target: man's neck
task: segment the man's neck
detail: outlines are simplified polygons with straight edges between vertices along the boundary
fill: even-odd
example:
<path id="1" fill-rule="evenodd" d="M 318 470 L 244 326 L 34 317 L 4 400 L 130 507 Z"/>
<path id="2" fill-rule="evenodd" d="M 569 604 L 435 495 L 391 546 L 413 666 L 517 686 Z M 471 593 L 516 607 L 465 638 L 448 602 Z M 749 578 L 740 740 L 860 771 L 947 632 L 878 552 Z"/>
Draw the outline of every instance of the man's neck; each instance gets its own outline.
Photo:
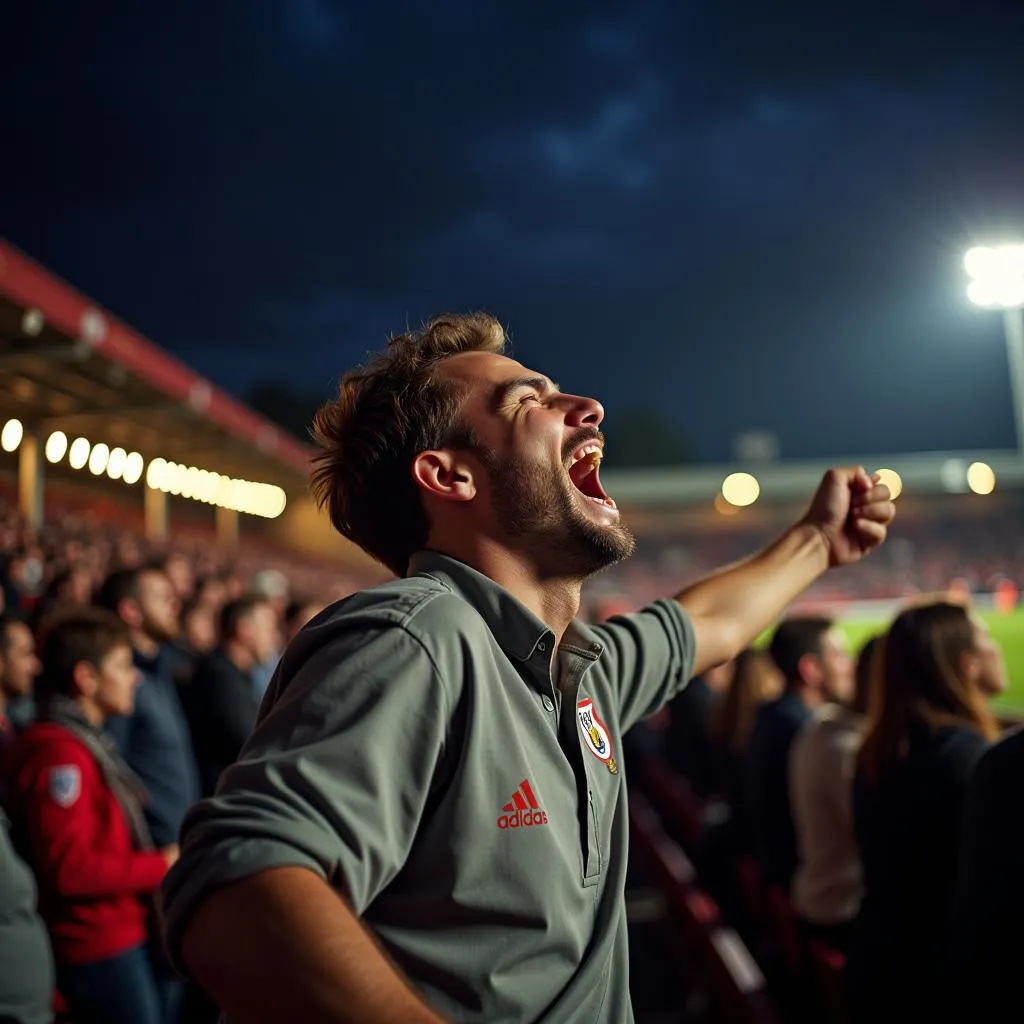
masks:
<path id="1" fill-rule="evenodd" d="M 133 646 L 139 654 L 148 659 L 152 659 L 156 657 L 160 649 L 160 645 L 147 634 L 141 630 L 132 630 L 132 636 Z"/>
<path id="2" fill-rule="evenodd" d="M 473 545 L 431 545 L 432 549 L 458 559 L 490 579 L 509 593 L 553 631 L 558 645 L 572 619 L 576 617 L 579 611 L 582 582 L 577 579 L 543 577 L 534 565 L 520 553 L 485 539 L 477 538 Z"/>
<path id="3" fill-rule="evenodd" d="M 226 640 L 223 645 L 223 651 L 227 658 L 243 673 L 248 673 L 252 671 L 255 666 L 255 659 L 249 651 L 236 640 Z"/>
<path id="4" fill-rule="evenodd" d="M 98 729 L 102 727 L 105 721 L 105 716 L 95 702 L 80 696 L 75 702 L 86 718 L 90 723 Z"/>

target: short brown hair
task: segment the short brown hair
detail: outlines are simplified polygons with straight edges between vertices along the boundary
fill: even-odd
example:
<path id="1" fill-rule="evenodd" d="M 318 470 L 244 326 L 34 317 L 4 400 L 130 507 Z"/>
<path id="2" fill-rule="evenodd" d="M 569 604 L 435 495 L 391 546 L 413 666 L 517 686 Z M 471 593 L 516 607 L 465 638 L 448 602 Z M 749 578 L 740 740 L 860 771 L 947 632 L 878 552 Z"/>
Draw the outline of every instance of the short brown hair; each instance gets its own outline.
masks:
<path id="1" fill-rule="evenodd" d="M 76 665 L 85 662 L 97 667 L 113 649 L 122 646 L 132 648 L 131 635 L 126 624 L 113 612 L 93 607 L 81 607 L 57 614 L 44 625 L 42 660 L 44 670 L 40 682 L 44 696 L 61 695 L 73 696 L 75 692 L 74 671 Z"/>
<path id="2" fill-rule="evenodd" d="M 406 574 L 410 557 L 425 545 L 430 525 L 411 473 L 411 462 L 421 451 L 452 446 L 473 446 L 473 436 L 458 419 L 464 390 L 433 375 L 438 362 L 465 352 L 503 353 L 506 341 L 504 329 L 494 318 L 481 312 L 467 315 L 444 315 L 431 320 L 421 331 L 392 337 L 383 351 L 364 366 L 344 374 L 337 398 L 325 404 L 314 418 L 313 433 L 319 452 L 314 456 L 311 486 L 320 508 L 327 507 L 333 527 L 399 576 Z"/>
<path id="3" fill-rule="evenodd" d="M 788 686 L 792 686 L 800 682 L 800 662 L 807 654 L 816 655 L 821 654 L 826 636 L 834 627 L 833 619 L 822 616 L 807 615 L 792 617 L 781 621 L 770 641 L 769 654 L 783 676 L 784 683 Z"/>

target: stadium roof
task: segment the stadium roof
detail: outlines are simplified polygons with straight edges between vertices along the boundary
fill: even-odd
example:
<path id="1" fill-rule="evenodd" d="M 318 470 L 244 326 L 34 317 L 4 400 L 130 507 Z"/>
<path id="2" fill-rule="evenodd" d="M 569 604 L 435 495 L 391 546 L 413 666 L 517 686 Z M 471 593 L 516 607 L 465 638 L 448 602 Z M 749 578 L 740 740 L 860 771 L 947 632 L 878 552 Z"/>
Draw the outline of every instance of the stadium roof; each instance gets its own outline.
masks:
<path id="1" fill-rule="evenodd" d="M 275 484 L 291 496 L 305 489 L 310 449 L 231 397 L 27 257 L 7 241 L 0 238 L 0 421 L 15 417 L 44 436 L 53 430 L 141 453 L 147 462 L 159 458 L 233 478 Z"/>

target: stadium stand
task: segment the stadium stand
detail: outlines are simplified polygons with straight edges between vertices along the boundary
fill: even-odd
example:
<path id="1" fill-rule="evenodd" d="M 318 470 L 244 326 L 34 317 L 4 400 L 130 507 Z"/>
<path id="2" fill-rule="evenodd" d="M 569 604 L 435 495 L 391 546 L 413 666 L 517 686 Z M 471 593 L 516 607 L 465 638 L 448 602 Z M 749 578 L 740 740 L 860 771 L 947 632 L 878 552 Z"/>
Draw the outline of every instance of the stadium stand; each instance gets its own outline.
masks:
<path id="1" fill-rule="evenodd" d="M 187 629 L 170 644 L 188 665 L 174 668 L 174 686 L 188 687 L 196 660 L 224 646 L 215 621 L 231 601 L 253 591 L 274 606 L 282 627 L 301 626 L 305 615 L 387 575 L 334 536 L 305 495 L 309 451 L 44 270 L 4 241 L 0 246 L 0 607 L 39 627 L 51 609 L 88 604 L 112 571 L 159 565 L 174 585 L 183 620 L 199 608 L 211 618 L 204 649 Z M 694 981 L 678 1019 L 758 1024 L 807 1019 L 847 1024 L 843 954 L 817 937 L 805 940 L 786 891 L 765 886 L 748 848 L 708 849 L 708 838 L 730 811 L 726 794 L 712 791 L 705 799 L 651 747 L 630 766 L 630 826 L 634 852 L 661 889 L 686 977 Z M 1014 610 L 1024 583 L 1024 465 L 999 453 L 956 453 L 869 461 L 900 465 L 905 488 L 896 535 L 879 556 L 814 588 L 807 605 L 866 606 L 884 621 L 897 601 L 956 585 Z M 587 591 L 589 605 L 626 612 L 758 547 L 795 513 L 794 496 L 806 497 L 823 467 L 784 464 L 760 469 L 761 498 L 753 507 L 725 509 L 717 498 L 726 468 L 606 474 L 605 481 L 639 531 L 635 559 L 600 576 Z M 970 494 L 960 478 L 971 460 L 984 459 L 1000 483 L 994 493 Z M 185 1020 L 213 1021 L 217 1011 L 189 990 Z M 0 706 L 0 723 L 24 713 L 13 687 Z M 270 492 L 229 486 L 234 481 L 280 489 L 282 501 L 269 502 Z M 74 1024 L 63 995 L 54 994 L 58 1020 Z"/>

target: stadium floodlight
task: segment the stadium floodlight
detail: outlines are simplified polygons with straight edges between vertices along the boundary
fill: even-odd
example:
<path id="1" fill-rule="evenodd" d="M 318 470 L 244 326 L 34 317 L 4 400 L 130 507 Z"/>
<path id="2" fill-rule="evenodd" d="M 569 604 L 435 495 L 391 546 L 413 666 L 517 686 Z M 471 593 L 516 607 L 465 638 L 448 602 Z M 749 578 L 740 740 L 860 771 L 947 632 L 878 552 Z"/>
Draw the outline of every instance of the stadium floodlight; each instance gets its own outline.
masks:
<path id="1" fill-rule="evenodd" d="M 971 279 L 966 291 L 970 301 L 983 308 L 998 308 L 1003 310 L 1006 343 L 1012 395 L 1018 455 L 1024 459 L 1024 244 L 1010 244 L 994 247 L 980 246 L 969 249 L 964 258 L 964 267 Z"/>
<path id="2" fill-rule="evenodd" d="M 40 310 L 33 308 L 29 308 L 24 313 L 22 317 L 21 325 L 23 333 L 32 337 L 37 337 L 41 332 L 45 324 L 45 318 Z"/>
<path id="3" fill-rule="evenodd" d="M 964 266 L 971 279 L 967 292 L 971 301 L 980 306 L 987 307 L 1018 308 L 1024 305 L 1024 245 L 1004 245 L 996 247 L 978 246 L 969 250 L 964 257 Z"/>
<path id="4" fill-rule="evenodd" d="M 996 478 L 994 471 L 988 464 L 981 462 L 974 462 L 967 468 L 967 484 L 971 491 L 980 495 L 989 495 L 995 490 Z"/>
<path id="5" fill-rule="evenodd" d="M 121 479 L 127 460 L 127 453 L 125 449 L 121 447 L 115 447 L 110 452 L 106 467 L 106 472 L 110 479 L 115 480 Z"/>
<path id="6" fill-rule="evenodd" d="M 45 455 L 47 460 L 51 463 L 59 463 L 67 452 L 69 445 L 67 435 L 62 431 L 58 430 L 51 433 L 46 442 L 45 447 Z"/>
<path id="7" fill-rule="evenodd" d="M 902 492 L 903 485 L 901 476 L 893 469 L 883 468 L 876 471 L 880 478 L 880 482 L 888 486 L 892 500 L 896 500 Z"/>
<path id="8" fill-rule="evenodd" d="M 728 475 L 723 482 L 721 492 L 724 499 L 733 506 L 744 507 L 751 505 L 756 501 L 760 493 L 760 487 L 756 478 L 748 473 L 739 472 Z"/>
<path id="9" fill-rule="evenodd" d="M 69 458 L 69 463 L 72 468 L 78 470 L 84 468 L 89 459 L 91 444 L 88 439 L 81 437 L 77 437 L 72 443 L 70 447 Z"/>
<path id="10" fill-rule="evenodd" d="M 102 475 L 106 470 L 108 463 L 110 451 L 109 447 L 105 442 L 101 442 L 92 447 L 88 461 L 88 466 L 89 470 L 93 475 L 98 476 Z"/>
<path id="11" fill-rule="evenodd" d="M 23 440 L 24 432 L 23 425 L 19 419 L 12 418 L 7 421 L 0 432 L 0 446 L 5 452 L 12 453 L 17 450 Z"/>
<path id="12" fill-rule="evenodd" d="M 281 515 L 287 504 L 287 495 L 283 489 L 274 485 L 233 478 L 208 470 L 167 461 L 157 457 L 149 463 L 146 472 L 146 485 L 152 489 L 242 513 L 272 519 Z M 123 478 L 127 482 L 134 482 L 142 476 L 142 461 L 137 452 L 127 455 Z M 129 480 L 129 466 L 134 456 L 138 459 L 137 476 L 135 465 Z"/>
<path id="13" fill-rule="evenodd" d="M 143 456 L 139 453 L 134 451 L 127 454 L 124 467 L 122 474 L 122 480 L 127 484 L 132 485 L 136 483 L 141 479 L 143 471 L 144 463 Z"/>

